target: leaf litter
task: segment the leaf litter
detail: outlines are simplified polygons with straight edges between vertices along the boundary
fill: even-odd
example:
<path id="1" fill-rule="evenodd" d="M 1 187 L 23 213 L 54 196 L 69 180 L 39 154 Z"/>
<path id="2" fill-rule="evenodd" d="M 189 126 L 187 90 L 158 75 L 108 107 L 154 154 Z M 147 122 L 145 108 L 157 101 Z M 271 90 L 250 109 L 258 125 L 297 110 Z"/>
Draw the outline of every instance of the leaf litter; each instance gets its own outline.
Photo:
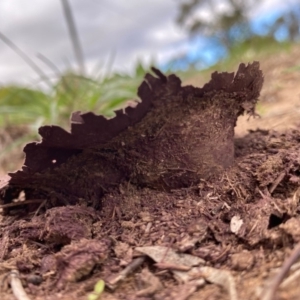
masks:
<path id="1" fill-rule="evenodd" d="M 41 142 L 28 144 L 24 150 L 26 156 L 23 168 L 0 179 L 1 206 L 0 277 L 3 281 L 9 270 L 16 269 L 28 295 L 36 299 L 86 299 L 99 280 L 104 280 L 106 287 L 100 299 L 259 299 L 263 293 L 276 293 L 278 299 L 288 299 L 287 282 L 281 289 L 278 285 L 271 292 L 268 284 L 299 241 L 300 130 L 280 132 L 265 130 L 250 131 L 245 137 L 233 139 L 237 117 L 245 113 L 255 116 L 255 108 L 263 82 L 263 76 L 258 61 L 248 65 L 241 64 L 237 73 L 213 73 L 211 81 L 200 88 L 182 86 L 179 78 L 173 74 L 165 77 L 159 70 L 153 69 L 155 75 L 147 74 L 138 91 L 140 101 L 122 111 L 116 111 L 116 117 L 108 120 L 91 112 L 83 114 L 76 112 L 72 114 L 70 133 L 57 126 L 40 127 Z M 3 299 L 10 299 L 10 293 L 2 290 Z M 293 294 L 300 294 L 299 287 L 295 287 Z"/>

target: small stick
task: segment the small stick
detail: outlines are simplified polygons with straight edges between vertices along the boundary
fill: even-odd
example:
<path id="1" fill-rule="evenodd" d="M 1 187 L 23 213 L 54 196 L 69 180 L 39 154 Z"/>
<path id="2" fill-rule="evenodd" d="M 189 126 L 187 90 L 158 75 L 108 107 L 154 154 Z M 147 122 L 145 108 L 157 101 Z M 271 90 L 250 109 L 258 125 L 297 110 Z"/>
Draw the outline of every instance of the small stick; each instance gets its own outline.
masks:
<path id="1" fill-rule="evenodd" d="M 1 205 L 0 204 L 0 209 L 3 208 L 1 209 L 5 208 L 18 206 L 23 205 L 35 203 L 41 203 L 45 201 L 46 200 L 40 199 L 31 199 L 23 201 L 9 203 Z"/>
<path id="2" fill-rule="evenodd" d="M 282 181 L 286 175 L 286 171 L 283 171 L 283 172 L 279 174 L 279 175 L 275 180 L 272 185 L 269 191 L 271 195 L 277 187 Z"/>
<path id="3" fill-rule="evenodd" d="M 264 296 L 261 300 L 273 300 L 277 289 L 281 283 L 291 267 L 299 258 L 300 256 L 300 243 L 298 243 L 294 249 L 291 254 L 284 262 L 278 274 L 276 275 L 268 289 L 264 294 Z"/>
<path id="4" fill-rule="evenodd" d="M 44 201 L 40 204 L 33 217 L 36 217 L 43 206 L 45 206 L 46 202 L 46 200 L 42 200 Z"/>
<path id="5" fill-rule="evenodd" d="M 300 270 L 298 269 L 299 270 L 295 271 L 292 275 L 287 278 L 282 282 L 281 287 L 284 288 L 286 287 L 292 282 L 299 279 L 300 275 Z"/>
<path id="6" fill-rule="evenodd" d="M 106 281 L 106 285 L 112 290 L 113 290 L 117 287 L 118 283 L 126 278 L 126 277 L 143 263 L 145 259 L 145 256 L 143 256 L 135 259 L 124 269 L 118 274 L 112 278 L 111 278 Z"/>
<path id="7" fill-rule="evenodd" d="M 19 300 L 31 300 L 27 295 L 23 287 L 20 279 L 19 278 L 19 272 L 16 270 L 12 270 L 10 273 L 10 283 L 14 296 Z"/>

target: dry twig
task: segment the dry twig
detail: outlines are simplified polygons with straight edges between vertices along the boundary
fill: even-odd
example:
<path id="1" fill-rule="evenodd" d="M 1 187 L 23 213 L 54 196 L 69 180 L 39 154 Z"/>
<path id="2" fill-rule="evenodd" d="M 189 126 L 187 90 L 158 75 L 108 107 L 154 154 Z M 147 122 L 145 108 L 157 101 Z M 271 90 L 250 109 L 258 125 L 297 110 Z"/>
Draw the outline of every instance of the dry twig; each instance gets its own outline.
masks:
<path id="1" fill-rule="evenodd" d="M 143 263 L 145 259 L 145 256 L 143 256 L 135 259 L 124 269 L 118 274 L 112 278 L 111 278 L 106 281 L 106 285 L 112 290 L 114 290 L 120 282 L 126 278 L 126 277 Z"/>
<path id="2" fill-rule="evenodd" d="M 42 199 L 29 199 L 29 200 L 14 202 L 1 205 L 0 204 L 0 209 L 11 207 L 13 207 L 17 206 L 30 204 L 37 203 L 42 203 L 46 200 Z"/>
<path id="3" fill-rule="evenodd" d="M 19 278 L 19 272 L 16 270 L 12 270 L 10 273 L 10 284 L 14 295 L 17 300 L 30 300 L 30 299 L 27 295 L 23 287 L 20 279 Z"/>
<path id="4" fill-rule="evenodd" d="M 292 252 L 290 256 L 286 259 L 278 273 L 272 281 L 268 288 L 263 292 L 263 296 L 262 300 L 273 300 L 277 289 L 290 269 L 293 264 L 299 259 L 300 255 L 300 243 L 298 243 Z"/>
<path id="5" fill-rule="evenodd" d="M 270 194 L 272 194 L 277 187 L 282 181 L 286 175 L 286 173 L 288 172 L 284 171 L 282 172 L 281 172 L 277 178 L 276 178 L 271 187 L 269 191 Z"/>

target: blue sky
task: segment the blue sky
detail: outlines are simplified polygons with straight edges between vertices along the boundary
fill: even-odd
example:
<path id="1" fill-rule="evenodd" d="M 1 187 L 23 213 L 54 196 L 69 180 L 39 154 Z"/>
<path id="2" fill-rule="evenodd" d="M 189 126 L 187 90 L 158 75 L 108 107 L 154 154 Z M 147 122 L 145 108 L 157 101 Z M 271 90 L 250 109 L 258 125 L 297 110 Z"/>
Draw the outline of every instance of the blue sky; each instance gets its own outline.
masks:
<path id="1" fill-rule="evenodd" d="M 197 68 L 206 67 L 215 63 L 222 57 L 226 56 L 227 51 L 216 39 L 197 36 L 190 39 L 188 50 L 183 56 L 171 61 L 166 64 L 162 64 L 162 68 L 166 70 L 170 68 L 175 69 L 186 69 L 190 64 L 194 64 Z M 268 29 L 283 13 L 286 10 L 290 11 L 293 6 L 293 1 L 288 1 L 282 6 L 275 5 L 267 10 L 263 10 L 263 14 L 258 12 L 252 15 L 250 25 L 254 33 L 258 35 L 264 35 L 268 33 Z M 288 33 L 287 28 L 283 26 L 275 32 L 275 37 L 278 41 L 282 41 L 288 37 Z M 297 12 L 300 13 L 298 6 Z"/>
<path id="2" fill-rule="evenodd" d="M 187 55 L 191 58 L 201 52 L 205 54 L 205 59 L 213 61 L 215 57 L 214 48 L 205 39 L 197 39 L 191 40 L 185 31 L 176 25 L 174 21 L 177 15 L 177 0 L 132 0 L 128 1 L 114 0 L 69 0 L 72 7 L 84 53 L 86 65 L 89 73 L 93 72 L 97 67 L 105 65 L 111 54 L 115 53 L 113 64 L 114 69 L 120 71 L 131 72 L 138 58 L 148 65 L 153 59 L 160 65 L 180 55 Z M 0 31 L 7 36 L 33 59 L 44 70 L 51 76 L 52 71 L 36 57 L 39 52 L 49 59 L 62 71 L 70 67 L 76 68 L 76 64 L 71 46 L 60 0 L 45 1 L 37 0 L 26 1 L 22 0 L 0 0 Z M 0 40 L 0 84 L 16 83 L 21 84 L 31 84 L 38 76 L 9 48 Z M 273 19 L 278 13 L 297 1 L 261 0 L 254 10 L 249 13 L 258 29 L 264 21 Z"/>

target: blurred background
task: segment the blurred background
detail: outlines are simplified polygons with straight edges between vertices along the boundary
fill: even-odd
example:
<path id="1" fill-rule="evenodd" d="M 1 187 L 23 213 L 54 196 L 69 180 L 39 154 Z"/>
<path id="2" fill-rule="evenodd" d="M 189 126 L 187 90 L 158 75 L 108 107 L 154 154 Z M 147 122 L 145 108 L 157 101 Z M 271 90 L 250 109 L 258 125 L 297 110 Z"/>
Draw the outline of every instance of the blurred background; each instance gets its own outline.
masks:
<path id="1" fill-rule="evenodd" d="M 175 72 L 182 78 L 184 83 L 201 86 L 208 80 L 212 71 L 235 71 L 239 63 L 260 60 L 266 77 L 266 82 L 258 111 L 265 117 L 263 125 L 276 127 L 287 124 L 285 119 L 278 119 L 281 115 L 289 120 L 299 117 L 299 90 L 294 90 L 295 97 L 287 103 L 283 85 L 291 92 L 291 88 L 297 86 L 300 62 L 299 42 L 300 34 L 300 1 L 263 0 L 259 1 L 249 0 L 132 0 L 128 1 L 108 0 L 65 0 L 43 1 L 1 0 L 0 5 L 0 174 L 15 170 L 21 166 L 23 160 L 22 147 L 29 141 L 39 140 L 37 130 L 40 125 L 55 124 L 69 129 L 69 117 L 72 111 L 91 111 L 111 117 L 114 110 L 125 106 L 128 100 L 137 99 L 136 91 L 145 74 L 153 65 L 168 73 Z M 237 133 L 243 135 L 252 125 L 242 120 L 237 129 Z"/>

